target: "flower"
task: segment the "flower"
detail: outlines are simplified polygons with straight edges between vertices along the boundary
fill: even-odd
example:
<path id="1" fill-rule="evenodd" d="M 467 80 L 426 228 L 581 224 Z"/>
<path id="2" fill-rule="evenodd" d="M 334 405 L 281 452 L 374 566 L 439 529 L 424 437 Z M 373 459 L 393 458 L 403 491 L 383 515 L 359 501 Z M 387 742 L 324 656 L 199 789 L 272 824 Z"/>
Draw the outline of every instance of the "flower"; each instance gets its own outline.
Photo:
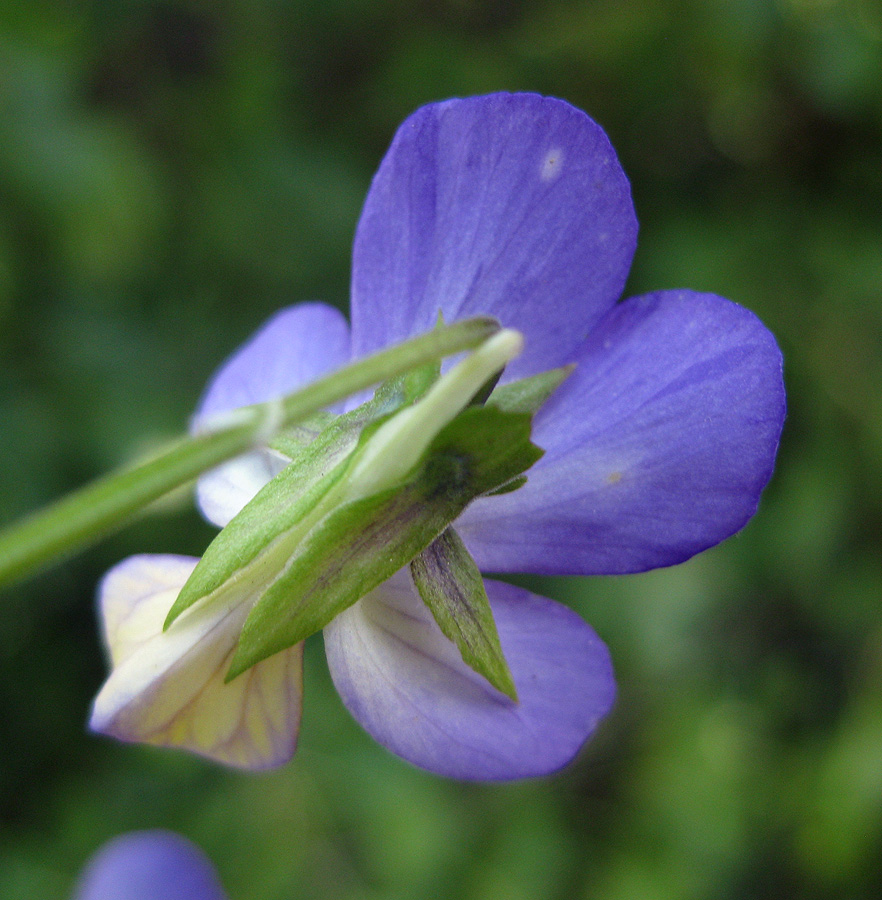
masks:
<path id="1" fill-rule="evenodd" d="M 79 878 L 72 900 L 227 900 L 212 864 L 197 847 L 182 837 L 172 832 L 161 830 L 129 832 L 108 842 L 92 858 Z"/>
<path id="2" fill-rule="evenodd" d="M 602 129 L 564 101 L 524 94 L 501 94 L 429 104 L 404 121 L 374 179 L 355 235 L 350 329 L 339 311 L 313 302 L 281 311 L 219 369 L 193 420 L 195 429 L 217 414 L 282 395 L 344 363 L 434 327 L 440 312 L 446 322 L 485 313 L 525 335 L 524 352 L 505 367 L 501 385 L 570 363 L 575 370 L 535 415 L 531 439 L 545 451 L 519 489 L 474 498 L 455 520 L 455 532 L 482 571 L 565 575 L 621 574 L 676 564 L 738 532 L 753 514 L 773 466 L 785 410 L 781 356 L 772 336 L 751 312 L 718 296 L 674 289 L 618 302 L 635 248 L 637 228 L 627 180 Z M 569 762 L 612 707 L 615 688 L 608 650 L 585 622 L 558 603 L 490 578 L 484 584 L 517 700 L 476 672 L 424 603 L 411 565 L 336 615 L 323 630 L 333 682 L 350 712 L 381 744 L 413 763 L 443 775 L 467 779 L 500 780 L 547 774 Z M 301 643 L 287 647 L 222 684 L 249 609 L 243 588 L 191 607 L 163 633 L 164 615 L 198 561 L 179 557 L 143 556 L 123 561 L 102 582 L 101 606 L 113 670 L 94 706 L 92 728 L 126 739 L 181 746 L 239 766 L 279 765 L 293 754 L 300 715 Z M 198 486 L 199 507 L 210 521 L 225 527 L 290 460 L 277 450 L 265 447 L 205 474 Z"/>

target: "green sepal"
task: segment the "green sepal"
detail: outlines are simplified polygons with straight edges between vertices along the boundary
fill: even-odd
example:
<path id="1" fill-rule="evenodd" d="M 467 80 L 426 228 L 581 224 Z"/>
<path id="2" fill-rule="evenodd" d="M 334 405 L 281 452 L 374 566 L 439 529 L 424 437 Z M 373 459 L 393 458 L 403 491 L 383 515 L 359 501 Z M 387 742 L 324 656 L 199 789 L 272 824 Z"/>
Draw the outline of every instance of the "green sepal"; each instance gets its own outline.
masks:
<path id="1" fill-rule="evenodd" d="M 453 528 L 449 527 L 411 562 L 410 571 L 416 588 L 444 635 L 457 646 L 464 662 L 481 675 L 494 687 L 516 702 L 518 698 L 512 675 L 505 659 L 481 574 L 474 560 Z"/>
<path id="2" fill-rule="evenodd" d="M 379 423 L 402 407 L 418 399 L 437 374 L 438 365 L 429 364 L 403 376 L 384 382 L 377 390 L 373 398 L 349 413 L 339 416 L 321 412 L 300 427 L 281 433 L 270 444 L 271 448 L 291 458 L 291 462 L 277 475 L 222 529 L 209 546 L 173 604 L 164 623 L 166 629 L 185 610 L 200 600 L 248 585 L 258 591 L 292 553 L 307 515 L 342 477 L 351 461 L 348 457 L 359 442 Z"/>
<path id="3" fill-rule="evenodd" d="M 513 412 L 535 414 L 552 394 L 575 369 L 575 363 L 569 365 L 546 371 L 496 387 L 487 400 L 487 404 L 509 412 Z"/>
<path id="4" fill-rule="evenodd" d="M 439 377 L 441 365 L 440 360 L 416 368 L 402 375 L 384 382 L 379 385 L 372 399 L 352 412 L 364 411 L 362 419 L 365 422 L 375 421 L 382 416 L 397 411 L 418 401 L 429 389 Z"/>
<path id="5" fill-rule="evenodd" d="M 357 499 L 334 508 L 301 541 L 292 560 L 259 598 L 246 621 L 227 676 L 227 681 L 266 658 L 309 637 L 404 566 L 429 545 L 465 508 L 472 499 L 510 481 L 537 461 L 543 452 L 529 441 L 531 416 L 507 413 L 488 407 L 469 407 L 438 433 L 422 458 L 400 484 L 368 497 Z"/>
<path id="6" fill-rule="evenodd" d="M 337 417 L 330 413 L 322 412 L 292 427 L 279 432 L 270 439 L 267 447 L 294 461 L 306 447 L 314 442 L 318 436 L 330 426 Z"/>
<path id="7" fill-rule="evenodd" d="M 251 585 L 256 590 L 273 577 L 293 551 L 291 533 L 296 532 L 307 514 L 343 476 L 351 446 L 324 444 L 321 448 L 311 445 L 304 449 L 299 459 L 281 471 L 223 528 L 208 547 L 169 611 L 163 628 L 168 628 L 177 617 L 196 602 L 238 590 L 244 585 Z"/>
<path id="8" fill-rule="evenodd" d="M 472 398 L 469 405 L 484 405 L 496 388 L 504 370 L 501 369 L 497 372 L 489 379 L 485 383 Z"/>
<path id="9" fill-rule="evenodd" d="M 434 383 L 438 380 L 441 370 L 441 363 L 439 359 L 436 363 L 430 363 L 412 370 L 396 381 L 400 382 L 397 386 L 401 400 L 401 406 L 414 403 L 423 397 Z"/>
<path id="10" fill-rule="evenodd" d="M 487 382 L 472 401 L 473 404 L 482 403 L 513 413 L 524 413 L 534 415 L 575 368 L 575 363 L 562 367 L 547 371 L 500 386 L 498 384 L 502 371 Z M 516 491 L 526 484 L 528 477 L 520 475 L 488 492 L 486 496 L 496 496 Z"/>
<path id="11" fill-rule="evenodd" d="M 485 496 L 497 496 L 513 492 L 524 486 L 528 480 L 526 476 L 520 475 L 510 480 L 504 484 L 493 490 L 488 492 Z"/>

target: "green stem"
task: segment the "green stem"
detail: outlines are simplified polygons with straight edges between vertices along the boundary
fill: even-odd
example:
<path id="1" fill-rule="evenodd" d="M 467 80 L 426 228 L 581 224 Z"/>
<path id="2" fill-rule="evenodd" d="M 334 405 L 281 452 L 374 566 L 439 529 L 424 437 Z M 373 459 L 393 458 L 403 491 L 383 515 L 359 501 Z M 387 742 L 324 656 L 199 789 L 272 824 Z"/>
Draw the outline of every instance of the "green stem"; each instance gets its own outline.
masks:
<path id="1" fill-rule="evenodd" d="M 476 317 L 434 330 L 349 365 L 276 402 L 248 407 L 231 416 L 227 425 L 204 434 L 181 439 L 149 461 L 106 476 L 0 531 L 0 588 L 32 574 L 115 531 L 157 499 L 196 478 L 199 474 L 267 440 L 273 431 L 288 427 L 328 406 L 388 378 L 392 378 L 440 358 L 477 347 L 500 328 L 496 321 L 486 317 Z"/>

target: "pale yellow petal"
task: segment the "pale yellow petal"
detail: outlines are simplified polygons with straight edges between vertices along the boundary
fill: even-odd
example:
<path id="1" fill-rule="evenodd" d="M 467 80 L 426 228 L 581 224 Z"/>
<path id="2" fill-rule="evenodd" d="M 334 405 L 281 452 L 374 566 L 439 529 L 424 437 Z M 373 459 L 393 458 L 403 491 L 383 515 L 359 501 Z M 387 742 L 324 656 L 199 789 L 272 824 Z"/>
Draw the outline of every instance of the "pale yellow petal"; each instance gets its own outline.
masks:
<path id="1" fill-rule="evenodd" d="M 224 763 L 247 768 L 265 768 L 285 762 L 294 753 L 302 704 L 302 649 L 299 645 L 269 658 L 226 685 L 224 679 L 244 621 L 251 606 L 251 597 L 238 597 L 221 604 L 198 604 L 179 616 L 167 631 L 162 630 L 166 614 L 196 562 L 182 557 L 140 556 L 124 561 L 106 576 L 102 585 L 100 607 L 113 669 L 94 703 L 90 727 L 121 739 L 186 749 Z"/>
<path id="2" fill-rule="evenodd" d="M 117 666 L 147 640 L 160 631 L 169 609 L 198 562 L 197 558 L 169 555 L 139 555 L 128 558 L 104 575 L 99 591 L 99 608 L 103 636 L 113 665 Z"/>

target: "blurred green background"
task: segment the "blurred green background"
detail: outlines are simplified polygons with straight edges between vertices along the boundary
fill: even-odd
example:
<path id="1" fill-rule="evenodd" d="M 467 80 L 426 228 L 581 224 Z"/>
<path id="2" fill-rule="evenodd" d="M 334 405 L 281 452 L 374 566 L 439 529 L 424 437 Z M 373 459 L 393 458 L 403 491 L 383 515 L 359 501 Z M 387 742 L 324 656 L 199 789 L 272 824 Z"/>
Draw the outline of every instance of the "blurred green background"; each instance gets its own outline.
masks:
<path id="1" fill-rule="evenodd" d="M 642 232 L 628 293 L 686 285 L 727 295 L 756 311 L 777 335 L 785 353 L 790 410 L 776 475 L 755 519 L 740 536 L 680 567 L 638 577 L 551 581 L 540 588 L 580 610 L 611 647 L 621 688 L 617 709 L 574 765 L 554 778 L 507 786 L 462 785 L 417 771 L 380 749 L 351 721 L 331 688 L 318 638 L 308 643 L 302 744 L 292 765 L 251 778 L 172 752 L 117 745 L 84 732 L 89 703 L 105 674 L 93 613 L 94 587 L 103 570 L 133 551 L 200 553 L 212 535 L 185 498 L 62 567 L 2 596 L 0 611 L 0 898 L 66 898 L 77 870 L 101 842 L 124 829 L 175 828 L 198 842 L 215 861 L 233 900 L 464 898 L 468 900 L 673 900 L 681 898 L 874 898 L 882 895 L 882 691 L 882 7 L 872 0 L 409 0 L 205 0 L 2 0 L 0 22 L 0 520 L 6 522 L 180 431 L 212 369 L 273 310 L 300 299 L 321 299 L 347 307 L 351 237 L 370 177 L 400 120 L 424 101 L 501 89 L 537 91 L 569 99 L 605 125 L 630 177 Z"/>

